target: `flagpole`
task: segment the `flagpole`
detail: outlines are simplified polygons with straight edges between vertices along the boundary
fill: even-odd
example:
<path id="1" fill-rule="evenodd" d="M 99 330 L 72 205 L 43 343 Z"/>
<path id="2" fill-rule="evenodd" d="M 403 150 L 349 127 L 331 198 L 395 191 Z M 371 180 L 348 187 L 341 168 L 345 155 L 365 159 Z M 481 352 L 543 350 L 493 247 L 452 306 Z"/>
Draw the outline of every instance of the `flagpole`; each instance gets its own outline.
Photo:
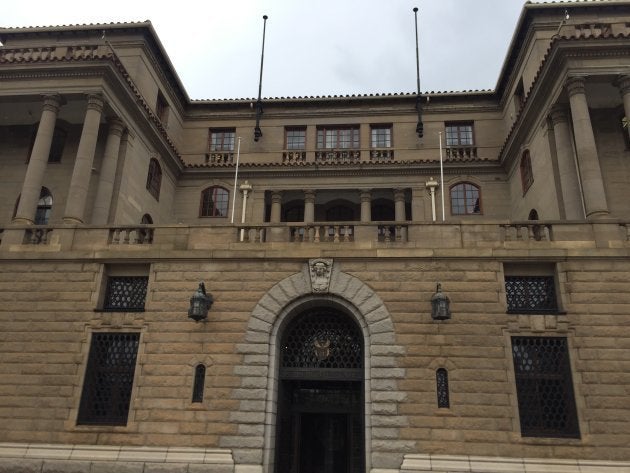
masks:
<path id="1" fill-rule="evenodd" d="M 442 140 L 442 132 L 439 132 L 439 146 L 440 166 L 440 170 L 441 180 L 440 184 L 441 192 L 442 217 L 442 221 L 445 222 L 445 207 L 444 200 L 445 202 L 444 196 L 445 192 L 444 187 L 443 161 Z"/>
<path id="2" fill-rule="evenodd" d="M 416 132 L 419 138 L 423 138 L 423 132 L 424 128 L 422 120 L 422 105 L 421 101 L 420 78 L 419 53 L 418 26 L 418 22 L 417 17 L 418 8 L 414 7 L 413 9 L 415 21 L 415 29 L 416 51 L 417 86 L 416 107 L 418 116 L 418 120 L 416 128 Z"/>
<path id="3" fill-rule="evenodd" d="M 233 191 L 233 198 L 231 218 L 231 223 L 234 224 L 234 219 L 236 203 L 236 197 L 238 173 L 239 164 L 240 156 L 240 151 L 241 137 L 238 137 L 237 146 L 237 154 L 235 174 L 234 180 Z"/>
<path id="4" fill-rule="evenodd" d="M 259 141 L 263 134 L 260 127 L 260 120 L 263 113 L 263 109 L 261 96 L 263 71 L 264 57 L 265 38 L 266 32 L 266 22 L 268 18 L 268 15 L 263 15 L 263 30 L 262 47 L 260 67 L 259 85 L 258 92 L 258 98 L 256 104 L 256 122 L 254 130 L 254 141 Z"/>

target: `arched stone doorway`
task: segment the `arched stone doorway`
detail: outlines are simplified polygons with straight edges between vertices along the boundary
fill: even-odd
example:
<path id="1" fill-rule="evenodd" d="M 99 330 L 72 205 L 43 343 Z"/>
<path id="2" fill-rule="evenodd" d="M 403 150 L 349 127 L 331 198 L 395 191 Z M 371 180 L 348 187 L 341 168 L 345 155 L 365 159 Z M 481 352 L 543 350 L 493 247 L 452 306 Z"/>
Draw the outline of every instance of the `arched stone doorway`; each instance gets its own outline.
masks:
<path id="1" fill-rule="evenodd" d="M 307 309 L 293 317 L 282 331 L 279 348 L 279 369 L 276 430 L 276 452 L 275 473 L 359 473 L 364 471 L 364 438 L 363 434 L 364 404 L 364 356 L 363 335 L 355 322 L 347 315 L 338 309 L 324 305 Z"/>

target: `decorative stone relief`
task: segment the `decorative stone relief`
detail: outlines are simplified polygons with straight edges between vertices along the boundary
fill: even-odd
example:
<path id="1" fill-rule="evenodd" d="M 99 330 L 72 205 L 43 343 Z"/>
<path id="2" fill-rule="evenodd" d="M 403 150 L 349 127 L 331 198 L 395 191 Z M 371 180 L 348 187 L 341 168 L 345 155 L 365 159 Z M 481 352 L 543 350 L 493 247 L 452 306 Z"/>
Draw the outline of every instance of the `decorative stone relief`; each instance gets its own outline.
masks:
<path id="1" fill-rule="evenodd" d="M 309 266 L 311 281 L 312 292 L 317 293 L 326 293 L 329 291 L 330 279 L 332 273 L 333 259 L 327 259 L 319 258 L 309 260 Z"/>

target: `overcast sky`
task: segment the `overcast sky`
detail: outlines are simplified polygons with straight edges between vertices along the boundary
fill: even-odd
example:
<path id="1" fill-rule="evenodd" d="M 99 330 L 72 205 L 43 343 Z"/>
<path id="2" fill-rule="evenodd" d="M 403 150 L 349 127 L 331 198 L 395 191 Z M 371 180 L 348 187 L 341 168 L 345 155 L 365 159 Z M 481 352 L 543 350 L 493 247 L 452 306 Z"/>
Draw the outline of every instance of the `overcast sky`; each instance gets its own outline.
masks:
<path id="1" fill-rule="evenodd" d="M 452 91 L 494 88 L 524 2 L 520 0 L 207 0 L 199 3 L 186 0 L 164 2 L 153 0 L 111 0 L 89 3 L 84 0 L 58 0 L 54 2 L 35 0 L 9 0 L 3 5 L 0 26 L 31 26 L 151 20 L 187 92 L 192 99 L 257 97 L 263 23 L 262 14 L 268 14 L 262 94 L 266 97 L 412 92 L 416 90 L 415 40 L 413 6 L 419 7 L 420 67 L 422 91 Z"/>

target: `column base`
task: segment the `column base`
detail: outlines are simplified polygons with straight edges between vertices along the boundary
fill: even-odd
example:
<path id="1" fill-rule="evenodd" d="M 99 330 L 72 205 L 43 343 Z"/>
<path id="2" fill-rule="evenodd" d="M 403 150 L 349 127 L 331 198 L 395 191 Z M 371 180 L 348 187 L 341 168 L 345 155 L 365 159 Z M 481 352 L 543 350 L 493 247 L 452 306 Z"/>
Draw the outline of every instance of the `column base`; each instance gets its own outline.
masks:
<path id="1" fill-rule="evenodd" d="M 74 217 L 67 216 L 63 217 L 63 223 L 68 224 L 82 224 L 84 223 L 83 220 L 75 217 Z"/>
<path id="2" fill-rule="evenodd" d="M 19 217 L 15 217 L 14 219 L 13 217 L 12 224 L 15 225 L 34 225 L 34 221 L 30 219 L 26 218 Z"/>
<path id="3" fill-rule="evenodd" d="M 595 210 L 595 211 L 588 212 L 586 216 L 587 220 L 596 220 L 606 218 L 611 214 L 608 210 Z"/>

